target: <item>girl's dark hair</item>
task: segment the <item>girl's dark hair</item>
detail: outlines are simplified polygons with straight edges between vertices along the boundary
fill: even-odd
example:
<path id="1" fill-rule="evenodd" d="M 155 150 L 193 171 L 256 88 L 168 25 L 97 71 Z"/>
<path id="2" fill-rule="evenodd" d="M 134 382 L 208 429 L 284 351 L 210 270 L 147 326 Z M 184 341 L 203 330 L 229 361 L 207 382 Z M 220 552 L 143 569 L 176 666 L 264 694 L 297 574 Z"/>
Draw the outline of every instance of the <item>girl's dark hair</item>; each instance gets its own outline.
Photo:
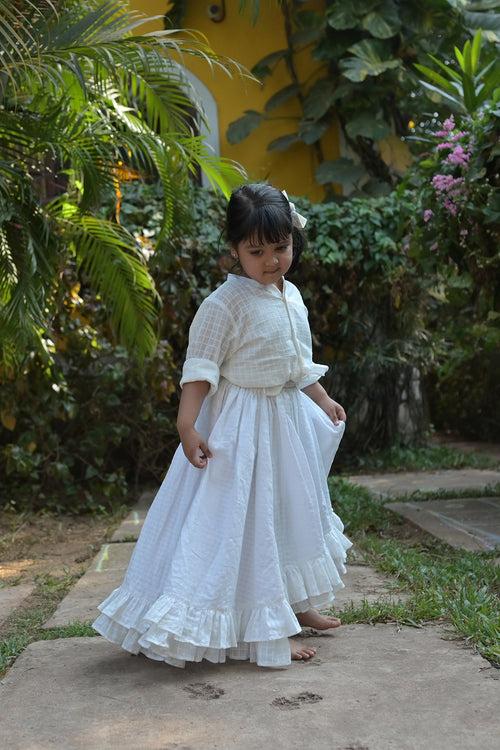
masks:
<path id="1" fill-rule="evenodd" d="M 280 190 L 273 186 L 265 183 L 253 183 L 239 187 L 233 191 L 228 202 L 226 212 L 225 238 L 230 245 L 237 246 L 239 242 L 250 239 L 255 239 L 259 242 L 278 243 L 292 234 L 293 250 L 293 259 L 287 274 L 292 274 L 298 265 L 299 258 L 306 245 L 306 239 L 302 229 L 292 224 L 292 217 L 289 201 Z"/>

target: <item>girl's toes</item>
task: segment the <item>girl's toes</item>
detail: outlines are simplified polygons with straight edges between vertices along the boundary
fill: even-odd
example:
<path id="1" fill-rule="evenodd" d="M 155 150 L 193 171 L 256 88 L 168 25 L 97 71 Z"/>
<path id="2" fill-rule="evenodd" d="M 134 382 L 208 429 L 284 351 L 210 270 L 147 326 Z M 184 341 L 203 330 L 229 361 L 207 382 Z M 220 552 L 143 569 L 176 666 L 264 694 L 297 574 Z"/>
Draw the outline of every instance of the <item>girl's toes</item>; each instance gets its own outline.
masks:
<path id="1" fill-rule="evenodd" d="M 315 647 L 306 647 L 301 644 L 296 644 L 290 641 L 291 645 L 291 655 L 292 659 L 305 660 L 310 658 L 315 655 L 316 651 Z"/>
<path id="2" fill-rule="evenodd" d="M 340 619 L 333 616 L 327 616 L 326 619 L 326 623 L 327 627 L 336 627 L 341 625 L 341 621 Z"/>

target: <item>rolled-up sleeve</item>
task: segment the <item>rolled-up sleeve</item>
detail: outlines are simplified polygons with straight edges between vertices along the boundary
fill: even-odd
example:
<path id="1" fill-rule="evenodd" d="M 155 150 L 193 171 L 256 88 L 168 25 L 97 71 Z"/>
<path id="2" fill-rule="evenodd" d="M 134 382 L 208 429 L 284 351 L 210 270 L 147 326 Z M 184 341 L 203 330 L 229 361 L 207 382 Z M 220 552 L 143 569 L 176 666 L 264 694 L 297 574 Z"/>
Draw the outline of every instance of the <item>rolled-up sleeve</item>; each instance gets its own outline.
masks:
<path id="1" fill-rule="evenodd" d="M 329 369 L 328 365 L 317 364 L 311 361 L 306 367 L 306 375 L 302 374 L 302 376 L 297 383 L 297 387 L 301 390 L 308 386 L 313 384 L 319 380 Z"/>
<path id="2" fill-rule="evenodd" d="M 234 337 L 234 322 L 231 314 L 224 304 L 211 299 L 205 298 L 199 307 L 192 321 L 189 331 L 188 345 L 180 382 L 181 389 L 185 382 L 202 381 L 208 381 L 210 385 L 208 395 L 212 396 L 216 392 L 219 382 L 221 365 L 227 355 Z"/>

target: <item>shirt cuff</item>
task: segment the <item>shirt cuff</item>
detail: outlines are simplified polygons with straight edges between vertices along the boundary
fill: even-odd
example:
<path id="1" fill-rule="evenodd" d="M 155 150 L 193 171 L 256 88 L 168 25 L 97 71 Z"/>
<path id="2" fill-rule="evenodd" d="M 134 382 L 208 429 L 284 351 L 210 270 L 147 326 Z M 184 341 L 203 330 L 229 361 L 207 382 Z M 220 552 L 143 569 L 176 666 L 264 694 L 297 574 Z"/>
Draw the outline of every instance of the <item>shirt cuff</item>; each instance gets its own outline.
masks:
<path id="1" fill-rule="evenodd" d="M 313 363 L 307 370 L 305 374 L 302 375 L 301 379 L 297 381 L 297 387 L 301 390 L 306 387 L 315 383 L 329 370 L 329 366 L 320 364 Z"/>
<path id="2" fill-rule="evenodd" d="M 184 363 L 180 383 L 181 390 L 184 383 L 196 381 L 208 381 L 210 385 L 208 396 L 212 396 L 217 390 L 219 381 L 220 373 L 218 365 L 211 360 L 200 358 L 189 357 Z"/>

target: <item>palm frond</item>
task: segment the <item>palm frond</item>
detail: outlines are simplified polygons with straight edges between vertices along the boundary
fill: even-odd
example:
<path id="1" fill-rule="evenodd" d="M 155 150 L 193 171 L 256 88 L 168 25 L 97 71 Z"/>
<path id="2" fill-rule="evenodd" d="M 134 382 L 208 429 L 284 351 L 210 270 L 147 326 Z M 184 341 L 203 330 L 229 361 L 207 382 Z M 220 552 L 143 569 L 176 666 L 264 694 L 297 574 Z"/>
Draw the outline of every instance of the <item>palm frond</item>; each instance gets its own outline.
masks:
<path id="1" fill-rule="evenodd" d="M 12 217 L 0 227 L 0 294 L 1 301 L 0 312 L 0 347 L 11 349 L 14 344 L 18 351 L 23 353 L 28 344 L 37 337 L 37 331 L 43 330 L 47 319 L 47 310 L 50 306 L 50 299 L 57 276 L 59 247 L 52 237 L 46 219 L 33 203 L 33 216 L 27 216 L 18 210 L 15 222 Z"/>
<path id="2" fill-rule="evenodd" d="M 257 80 L 246 68 L 234 59 L 217 55 L 201 32 L 193 29 L 183 29 L 180 37 L 178 30 L 156 31 L 141 35 L 130 35 L 131 31 L 151 19 L 130 11 L 125 3 L 120 0 L 109 0 L 100 4 L 90 12 L 83 4 L 81 15 L 63 10 L 60 15 L 38 13 L 34 23 L 28 24 L 28 13 L 24 14 L 25 23 L 14 22 L 12 13 L 3 12 L 8 6 L 8 0 L 0 0 L 0 49 L 4 62 L 3 75 L 12 84 L 12 91 L 17 97 L 23 90 L 15 83 L 18 75 L 30 76 L 55 82 L 62 68 L 66 68 L 78 74 L 77 68 L 85 61 L 104 66 L 110 74 L 121 66 L 138 66 L 147 69 L 147 55 L 154 51 L 161 55 L 177 54 L 181 57 L 185 54 L 201 57 L 209 67 L 216 66 L 230 76 L 234 73 Z M 28 34 L 25 29 L 29 24 L 33 30 Z"/>
<path id="3" fill-rule="evenodd" d="M 110 314 L 110 320 L 116 334 L 117 340 L 122 342 L 141 359 L 154 352 L 157 342 L 155 327 L 160 300 L 144 260 L 133 236 L 119 225 L 90 215 L 81 215 L 76 208 L 71 216 L 67 216 L 69 207 L 62 202 L 56 202 L 49 209 L 54 214 L 59 212 L 59 219 L 66 241 L 71 243 L 79 267 L 87 273 L 94 289 L 101 297 Z"/>
<path id="4" fill-rule="evenodd" d="M 106 304 L 117 339 L 141 358 L 153 351 L 156 342 L 155 323 L 159 297 L 135 239 L 119 225 L 91 215 L 114 190 L 121 170 L 128 169 L 147 178 L 159 178 L 163 189 L 164 213 L 159 239 L 162 244 L 173 230 L 180 193 L 184 194 L 191 174 L 201 168 L 213 188 L 228 196 L 231 188 L 247 176 L 240 164 L 213 156 L 202 136 L 194 135 L 193 116 L 207 124 L 205 114 L 178 61 L 186 54 L 198 57 L 211 67 L 257 80 L 238 62 L 215 54 L 204 35 L 191 29 L 162 31 L 141 34 L 136 31 L 148 19 L 130 11 L 125 0 L 66 0 L 56 5 L 50 1 L 17 0 L 14 12 L 10 0 L 0 0 L 0 243 L 0 359 L 22 349 L 30 341 L 38 342 L 53 313 L 54 291 L 63 262 L 72 254 Z"/>

